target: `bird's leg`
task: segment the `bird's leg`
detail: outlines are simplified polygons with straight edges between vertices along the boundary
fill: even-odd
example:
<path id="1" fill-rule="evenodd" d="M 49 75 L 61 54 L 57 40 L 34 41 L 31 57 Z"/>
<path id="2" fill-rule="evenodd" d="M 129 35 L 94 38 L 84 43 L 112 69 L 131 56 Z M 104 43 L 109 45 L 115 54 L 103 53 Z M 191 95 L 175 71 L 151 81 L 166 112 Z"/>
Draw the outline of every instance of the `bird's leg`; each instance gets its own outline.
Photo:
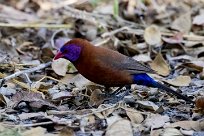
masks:
<path id="1" fill-rule="evenodd" d="M 107 93 L 105 93 L 107 100 L 106 102 L 111 103 L 117 103 L 117 102 L 122 100 L 124 97 L 124 96 L 128 95 L 130 90 L 130 86 L 121 86 L 118 88 L 113 92 L 111 92 L 109 88 L 106 89 L 108 89 Z M 128 88 L 122 93 L 121 91 L 123 87 L 124 87 Z"/>
<path id="2" fill-rule="evenodd" d="M 126 85 L 126 86 L 121 86 L 118 88 L 113 92 L 112 91 L 110 88 L 111 87 L 105 87 L 105 92 L 107 97 L 115 96 L 119 94 L 121 91 L 123 87 L 126 87 L 126 90 L 124 91 L 128 91 L 128 93 L 131 87 L 130 85 Z"/>
<path id="3" fill-rule="evenodd" d="M 121 91 L 123 87 L 127 88 L 126 89 L 125 91 L 128 91 L 128 93 L 131 88 L 131 86 L 130 85 L 126 85 L 124 86 L 122 86 L 115 90 L 111 95 L 118 95 Z"/>

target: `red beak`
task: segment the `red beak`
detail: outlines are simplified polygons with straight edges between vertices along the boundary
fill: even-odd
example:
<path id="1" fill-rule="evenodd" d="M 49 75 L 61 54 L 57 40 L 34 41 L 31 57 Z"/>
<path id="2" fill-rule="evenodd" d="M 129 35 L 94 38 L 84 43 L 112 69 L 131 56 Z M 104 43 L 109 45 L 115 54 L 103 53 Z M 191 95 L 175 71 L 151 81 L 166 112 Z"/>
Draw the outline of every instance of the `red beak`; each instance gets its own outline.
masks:
<path id="1" fill-rule="evenodd" d="M 55 54 L 54 60 L 56 60 L 60 58 L 64 57 L 63 53 L 59 51 L 56 55 Z"/>

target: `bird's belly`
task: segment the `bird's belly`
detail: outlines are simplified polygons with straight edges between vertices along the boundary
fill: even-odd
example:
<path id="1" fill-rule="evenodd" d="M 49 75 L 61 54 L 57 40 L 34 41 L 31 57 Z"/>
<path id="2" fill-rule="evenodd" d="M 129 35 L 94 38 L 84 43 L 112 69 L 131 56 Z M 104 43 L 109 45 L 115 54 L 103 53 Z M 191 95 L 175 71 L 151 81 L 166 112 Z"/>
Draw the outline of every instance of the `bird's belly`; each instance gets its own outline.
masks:
<path id="1" fill-rule="evenodd" d="M 78 70 L 80 74 L 81 74 L 85 77 L 91 81 L 96 83 L 99 84 L 106 86 L 113 86 L 111 87 L 117 86 L 121 86 L 134 83 L 133 82 L 133 79 L 131 75 L 128 73 L 127 72 L 114 69 L 107 66 L 88 65 L 87 65 L 87 68 L 85 68 L 77 67 Z"/>

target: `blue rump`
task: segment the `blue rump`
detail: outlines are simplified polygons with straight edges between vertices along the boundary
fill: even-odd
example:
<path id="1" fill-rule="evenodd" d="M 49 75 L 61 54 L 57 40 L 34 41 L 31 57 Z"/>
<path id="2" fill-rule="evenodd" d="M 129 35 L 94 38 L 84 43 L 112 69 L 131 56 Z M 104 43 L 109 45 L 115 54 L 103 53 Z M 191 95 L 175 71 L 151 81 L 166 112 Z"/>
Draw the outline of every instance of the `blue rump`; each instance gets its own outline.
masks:
<path id="1" fill-rule="evenodd" d="M 145 73 L 140 73 L 142 74 L 137 74 L 133 75 L 133 81 L 135 84 L 151 87 L 156 87 L 157 83 L 157 82 Z"/>

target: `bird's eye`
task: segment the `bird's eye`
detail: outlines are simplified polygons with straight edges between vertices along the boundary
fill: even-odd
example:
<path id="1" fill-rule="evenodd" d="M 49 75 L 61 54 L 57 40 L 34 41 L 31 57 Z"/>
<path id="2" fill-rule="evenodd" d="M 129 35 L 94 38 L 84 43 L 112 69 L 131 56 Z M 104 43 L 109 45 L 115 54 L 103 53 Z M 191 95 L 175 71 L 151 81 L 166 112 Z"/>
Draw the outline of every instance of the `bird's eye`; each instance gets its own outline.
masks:
<path id="1" fill-rule="evenodd" d="M 68 50 L 64 50 L 63 53 L 66 53 L 64 54 L 68 53 Z"/>

